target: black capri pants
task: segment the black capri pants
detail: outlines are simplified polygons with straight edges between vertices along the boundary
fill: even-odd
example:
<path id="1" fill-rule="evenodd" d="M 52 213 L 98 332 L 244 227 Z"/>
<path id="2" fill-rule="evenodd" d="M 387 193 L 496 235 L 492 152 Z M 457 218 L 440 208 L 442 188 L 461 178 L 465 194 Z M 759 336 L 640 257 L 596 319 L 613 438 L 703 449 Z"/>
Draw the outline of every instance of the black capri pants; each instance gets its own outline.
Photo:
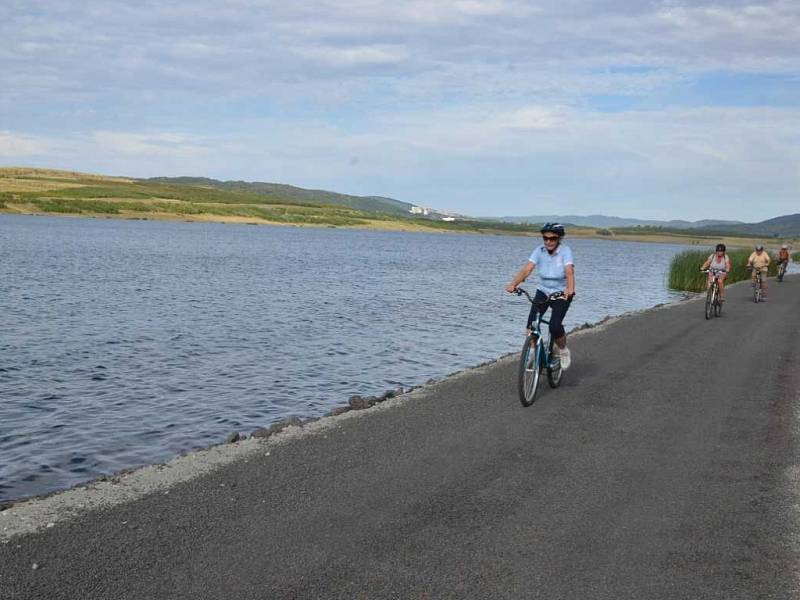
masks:
<path id="1" fill-rule="evenodd" d="M 527 320 L 527 328 L 530 329 L 534 321 L 537 317 L 537 312 L 544 314 L 548 307 L 552 307 L 549 328 L 550 334 L 552 339 L 557 339 L 565 336 L 565 332 L 562 322 L 567 312 L 572 301 L 572 296 L 568 299 L 564 298 L 560 298 L 555 300 L 548 300 L 548 295 L 537 289 L 532 307 Z"/>

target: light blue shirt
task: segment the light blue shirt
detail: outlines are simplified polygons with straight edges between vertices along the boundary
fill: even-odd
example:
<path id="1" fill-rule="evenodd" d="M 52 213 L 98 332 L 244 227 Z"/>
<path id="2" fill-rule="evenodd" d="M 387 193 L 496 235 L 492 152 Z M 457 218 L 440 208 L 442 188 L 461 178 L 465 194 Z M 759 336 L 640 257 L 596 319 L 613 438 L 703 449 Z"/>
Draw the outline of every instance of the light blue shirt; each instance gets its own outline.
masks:
<path id="1" fill-rule="evenodd" d="M 553 255 L 549 254 L 543 244 L 534 250 L 529 259 L 535 266 L 535 271 L 538 273 L 540 282 L 537 288 L 548 295 L 561 291 L 565 291 L 567 286 L 566 265 L 574 265 L 573 257 L 571 249 L 567 246 L 563 245 L 559 245 Z"/>

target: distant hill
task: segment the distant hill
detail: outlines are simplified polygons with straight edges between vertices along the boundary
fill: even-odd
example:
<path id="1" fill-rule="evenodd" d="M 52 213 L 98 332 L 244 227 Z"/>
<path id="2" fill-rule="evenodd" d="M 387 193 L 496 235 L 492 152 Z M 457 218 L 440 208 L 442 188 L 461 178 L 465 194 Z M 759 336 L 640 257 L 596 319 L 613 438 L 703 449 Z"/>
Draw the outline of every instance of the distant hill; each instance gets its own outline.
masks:
<path id="1" fill-rule="evenodd" d="M 674 229 L 693 229 L 705 227 L 719 228 L 742 224 L 738 221 L 725 221 L 703 220 L 694 222 L 682 220 L 671 220 L 667 221 L 626 218 L 602 215 L 588 215 L 584 216 L 574 215 L 540 215 L 525 217 L 501 217 L 500 221 L 516 223 L 533 223 L 558 222 L 581 226 L 603 228 L 626 227 L 660 227 Z"/>
<path id="2" fill-rule="evenodd" d="M 724 230 L 732 232 L 756 236 L 771 237 L 785 237 L 790 238 L 800 237 L 800 213 L 785 215 L 769 219 L 761 222 L 749 224 L 743 223 L 724 226 Z M 703 232 L 720 229 L 720 227 L 705 226 L 698 229 Z"/>
<path id="3" fill-rule="evenodd" d="M 413 204 L 389 198 L 377 196 L 355 196 L 322 190 L 308 189 L 282 184 L 262 182 L 224 181 L 199 177 L 158 177 L 142 180 L 149 182 L 196 186 L 231 191 L 240 191 L 252 193 L 272 199 L 302 203 L 310 203 L 342 206 L 365 211 L 408 215 Z"/>
<path id="4" fill-rule="evenodd" d="M 756 223 L 745 223 L 738 221 L 710 220 L 691 221 L 679 220 L 662 221 L 625 218 L 602 215 L 544 215 L 525 217 L 501 217 L 500 221 L 511 223 L 543 223 L 548 221 L 587 227 L 594 227 L 613 230 L 620 232 L 634 233 L 640 230 L 644 233 L 654 233 L 659 232 L 668 233 L 716 236 L 723 236 L 727 235 L 753 237 L 795 238 L 800 237 L 800 213 L 780 216 Z"/>

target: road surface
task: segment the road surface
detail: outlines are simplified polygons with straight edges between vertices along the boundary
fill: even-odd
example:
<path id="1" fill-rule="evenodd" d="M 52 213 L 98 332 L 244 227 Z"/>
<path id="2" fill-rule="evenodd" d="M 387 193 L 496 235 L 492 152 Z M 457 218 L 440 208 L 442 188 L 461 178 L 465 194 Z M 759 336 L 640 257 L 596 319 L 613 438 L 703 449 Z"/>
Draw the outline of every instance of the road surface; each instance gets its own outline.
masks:
<path id="1" fill-rule="evenodd" d="M 530 409 L 517 401 L 514 358 L 455 376 L 399 401 L 346 418 L 317 434 L 275 445 L 212 473 L 147 496 L 0 543 L 0 597 L 4 599 L 221 599 L 346 598 L 743 599 L 800 597 L 800 469 L 796 413 L 800 404 L 800 277 L 788 277 L 781 285 L 772 281 L 768 303 L 755 305 L 746 284 L 731 287 L 722 318 L 705 321 L 698 300 L 638 314 L 572 338 L 573 365 L 558 390 L 547 389 Z"/>

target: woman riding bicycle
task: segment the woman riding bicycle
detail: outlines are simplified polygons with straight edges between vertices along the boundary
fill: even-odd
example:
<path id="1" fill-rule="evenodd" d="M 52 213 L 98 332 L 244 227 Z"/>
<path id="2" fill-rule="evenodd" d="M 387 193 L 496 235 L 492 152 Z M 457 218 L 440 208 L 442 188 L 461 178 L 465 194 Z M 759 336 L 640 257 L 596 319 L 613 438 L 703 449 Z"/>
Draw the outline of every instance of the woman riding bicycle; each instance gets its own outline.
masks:
<path id="1" fill-rule="evenodd" d="M 702 272 L 708 269 L 707 290 L 716 275 L 719 288 L 719 301 L 724 303 L 725 295 L 724 283 L 728 273 L 731 271 L 731 263 L 730 259 L 726 253 L 726 245 L 721 243 L 716 245 L 715 253 L 710 255 L 701 267 Z"/>
<path id="2" fill-rule="evenodd" d="M 530 330 L 537 311 L 545 312 L 549 306 L 552 310 L 549 327 L 551 336 L 558 348 L 558 354 L 562 368 L 567 369 L 571 362 L 570 352 L 567 346 L 567 338 L 562 322 L 575 293 L 574 264 L 571 248 L 560 243 L 566 231 L 560 223 L 547 223 L 540 229 L 544 243 L 533 251 L 528 261 L 505 288 L 511 294 L 538 267 L 540 281 L 527 322 L 527 329 Z M 562 293 L 562 297 L 550 300 L 550 295 Z"/>

